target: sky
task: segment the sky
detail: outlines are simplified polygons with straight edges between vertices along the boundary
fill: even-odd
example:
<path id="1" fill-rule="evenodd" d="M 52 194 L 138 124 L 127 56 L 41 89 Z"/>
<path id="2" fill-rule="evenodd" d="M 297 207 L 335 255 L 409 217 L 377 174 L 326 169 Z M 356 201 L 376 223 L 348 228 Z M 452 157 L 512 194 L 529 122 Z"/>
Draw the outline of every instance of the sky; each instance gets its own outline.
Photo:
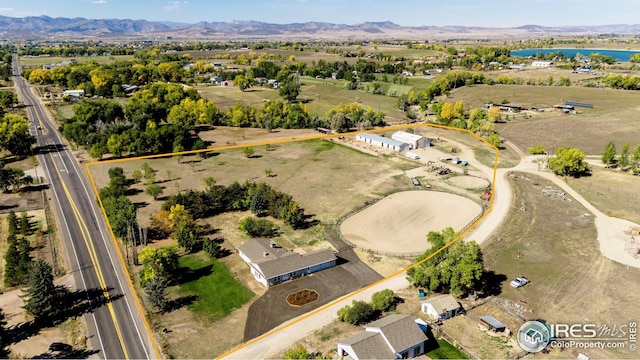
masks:
<path id="1" fill-rule="evenodd" d="M 0 0 L 0 15 L 15 17 L 40 16 L 101 19 L 142 19 L 152 21 L 166 21 L 182 23 L 211 22 L 224 22 L 248 20 L 282 24 L 314 21 L 354 25 L 366 22 L 390 21 L 403 26 L 443 26 L 450 25 L 496 27 L 512 27 L 531 24 L 549 26 L 598 25 L 617 24 L 640 24 L 640 0 L 442 0 L 438 1 L 420 0 L 176 0 L 19 0 Z"/>

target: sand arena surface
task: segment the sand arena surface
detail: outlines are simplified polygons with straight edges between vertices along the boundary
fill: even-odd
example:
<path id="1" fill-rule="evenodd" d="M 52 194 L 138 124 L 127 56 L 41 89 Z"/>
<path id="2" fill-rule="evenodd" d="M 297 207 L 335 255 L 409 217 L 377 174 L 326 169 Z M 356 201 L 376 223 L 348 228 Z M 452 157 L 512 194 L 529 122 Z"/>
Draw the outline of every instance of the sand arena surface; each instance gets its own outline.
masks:
<path id="1" fill-rule="evenodd" d="M 372 250 L 396 253 L 408 253 L 423 252 L 430 246 L 426 239 L 426 235 L 431 231 L 440 231 L 448 226 L 458 231 L 481 213 L 481 205 L 467 198 L 452 194 L 433 191 L 408 191 L 393 194 L 346 219 L 341 223 L 340 230 L 344 237 L 359 247 Z"/>

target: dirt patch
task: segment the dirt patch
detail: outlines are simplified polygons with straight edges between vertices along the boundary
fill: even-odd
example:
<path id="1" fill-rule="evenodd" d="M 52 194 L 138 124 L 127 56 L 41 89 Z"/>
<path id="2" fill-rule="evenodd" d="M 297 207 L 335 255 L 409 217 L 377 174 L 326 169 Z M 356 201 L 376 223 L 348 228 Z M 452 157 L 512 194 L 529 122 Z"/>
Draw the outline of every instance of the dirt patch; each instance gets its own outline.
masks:
<path id="1" fill-rule="evenodd" d="M 472 176 L 458 176 L 447 179 L 447 182 L 455 186 L 465 189 L 482 189 L 486 188 L 491 184 L 488 180 Z"/>
<path id="2" fill-rule="evenodd" d="M 362 248 L 391 253 L 422 253 L 429 247 L 425 236 L 431 231 L 439 231 L 450 226 L 456 230 L 460 229 L 481 212 L 481 206 L 469 199 L 456 195 L 446 193 L 429 191 L 408 191 L 393 194 L 379 201 L 345 220 L 340 226 L 340 230 L 345 238 Z"/>

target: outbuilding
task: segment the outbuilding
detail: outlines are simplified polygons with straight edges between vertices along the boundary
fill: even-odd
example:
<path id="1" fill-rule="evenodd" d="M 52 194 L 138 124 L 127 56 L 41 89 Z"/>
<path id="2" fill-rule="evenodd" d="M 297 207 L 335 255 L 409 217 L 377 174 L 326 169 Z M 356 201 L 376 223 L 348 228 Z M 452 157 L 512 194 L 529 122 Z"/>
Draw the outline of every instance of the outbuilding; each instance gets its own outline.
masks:
<path id="1" fill-rule="evenodd" d="M 480 319 L 482 326 L 489 330 L 491 330 L 497 332 L 501 332 L 505 331 L 506 327 L 506 325 L 505 325 L 498 320 L 491 316 L 481 316 Z"/>
<path id="2" fill-rule="evenodd" d="M 448 294 L 441 295 L 438 295 L 421 302 L 421 311 L 431 317 L 435 321 L 442 321 L 453 317 L 464 312 L 462 307 L 452 295 Z"/>
<path id="3" fill-rule="evenodd" d="M 356 140 L 361 141 L 366 143 L 384 148 L 389 149 L 400 152 L 404 151 L 410 148 L 409 144 L 382 136 L 369 133 L 360 133 L 356 135 Z"/>
<path id="4" fill-rule="evenodd" d="M 423 147 L 427 147 L 430 146 L 429 140 L 423 136 L 402 131 L 398 131 L 393 134 L 391 138 L 398 141 L 408 144 L 410 149 L 415 149 Z"/>

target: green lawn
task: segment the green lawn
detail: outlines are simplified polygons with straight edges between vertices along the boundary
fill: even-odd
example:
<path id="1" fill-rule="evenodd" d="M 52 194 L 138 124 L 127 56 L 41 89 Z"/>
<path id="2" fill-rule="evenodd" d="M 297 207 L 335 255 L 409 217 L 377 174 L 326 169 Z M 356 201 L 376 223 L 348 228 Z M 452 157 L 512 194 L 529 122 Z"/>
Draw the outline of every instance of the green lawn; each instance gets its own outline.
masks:
<path id="1" fill-rule="evenodd" d="M 425 354 L 430 358 L 433 359 L 468 359 L 468 356 L 459 350 L 447 341 L 443 339 L 439 339 L 437 340 L 439 347 Z"/>
<path id="2" fill-rule="evenodd" d="M 240 307 L 256 295 L 235 279 L 225 264 L 216 260 L 205 260 L 202 255 L 193 254 L 180 257 L 179 263 L 182 269 L 190 269 L 183 272 L 194 274 L 192 278 L 179 285 L 178 292 L 182 295 L 194 295 L 198 298 L 187 307 L 200 316 L 205 317 L 212 321 L 223 317 L 228 314 L 233 310 Z"/>

